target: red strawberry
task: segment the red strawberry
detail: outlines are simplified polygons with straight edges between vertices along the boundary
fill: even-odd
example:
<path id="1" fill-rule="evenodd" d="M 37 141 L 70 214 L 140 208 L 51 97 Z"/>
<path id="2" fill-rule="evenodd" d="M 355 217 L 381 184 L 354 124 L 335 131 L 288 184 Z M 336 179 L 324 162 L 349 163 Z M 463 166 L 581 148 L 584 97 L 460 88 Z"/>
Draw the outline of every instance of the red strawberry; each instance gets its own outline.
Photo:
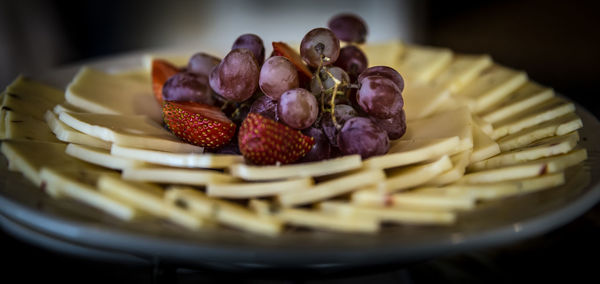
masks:
<path id="1" fill-rule="evenodd" d="M 179 68 L 169 62 L 165 60 L 159 59 L 154 59 L 152 62 L 151 77 L 152 75 L 152 85 L 155 98 L 158 102 L 158 103 L 162 105 L 163 101 L 162 91 L 164 83 L 172 76 L 180 72 Z"/>
<path id="2" fill-rule="evenodd" d="M 238 139 L 239 147 L 241 152 L 246 159 L 255 164 L 262 165 L 276 164 L 278 162 L 285 164 L 294 162 L 308 153 L 315 143 L 314 138 L 304 135 L 298 130 L 293 129 L 285 125 L 255 113 L 250 113 L 243 122 L 240 128 Z"/>
<path id="3" fill-rule="evenodd" d="M 194 102 L 174 102 L 166 101 L 163 106 L 163 119 L 168 128 L 179 138 L 189 143 L 203 147 L 214 148 L 220 147 L 228 143 L 235 134 L 236 126 L 219 108 L 212 106 Z"/>
<path id="4" fill-rule="evenodd" d="M 276 55 L 285 57 L 292 62 L 298 71 L 300 82 L 302 86 L 307 85 L 310 81 L 313 75 L 310 70 L 303 61 L 299 53 L 293 50 L 290 46 L 283 42 L 272 42 L 273 50 L 273 54 Z"/>

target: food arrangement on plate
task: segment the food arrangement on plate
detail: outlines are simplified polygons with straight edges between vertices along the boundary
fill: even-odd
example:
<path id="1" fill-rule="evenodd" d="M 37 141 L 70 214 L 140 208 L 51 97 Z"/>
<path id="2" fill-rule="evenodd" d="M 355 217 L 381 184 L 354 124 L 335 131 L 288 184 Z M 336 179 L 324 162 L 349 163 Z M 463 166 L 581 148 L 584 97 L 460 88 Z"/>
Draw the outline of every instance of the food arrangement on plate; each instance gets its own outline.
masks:
<path id="1" fill-rule="evenodd" d="M 143 59 L 146 69 L 111 73 L 83 66 L 64 91 L 20 76 L 3 91 L 0 129 L 2 152 L 9 161 L 9 169 L 18 171 L 53 198 L 75 199 L 126 222 L 152 217 L 196 231 L 217 225 L 262 235 L 277 236 L 291 226 L 339 232 L 374 233 L 383 229 L 382 224 L 453 225 L 463 211 L 474 210 L 483 203 L 560 186 L 570 178 L 567 171 L 587 158 L 586 149 L 577 146 L 582 121 L 575 113 L 575 105 L 547 88 L 529 80 L 525 73 L 494 63 L 488 55 L 460 55 L 444 48 L 417 46 L 396 41 L 366 44 L 367 26 L 357 15 L 343 14 L 333 17 L 326 28 L 315 28 L 304 35 L 298 49 L 284 42 L 272 42 L 272 53 L 266 60 L 264 42 L 255 34 L 242 34 L 222 58 L 203 52 L 184 58 L 148 55 Z"/>

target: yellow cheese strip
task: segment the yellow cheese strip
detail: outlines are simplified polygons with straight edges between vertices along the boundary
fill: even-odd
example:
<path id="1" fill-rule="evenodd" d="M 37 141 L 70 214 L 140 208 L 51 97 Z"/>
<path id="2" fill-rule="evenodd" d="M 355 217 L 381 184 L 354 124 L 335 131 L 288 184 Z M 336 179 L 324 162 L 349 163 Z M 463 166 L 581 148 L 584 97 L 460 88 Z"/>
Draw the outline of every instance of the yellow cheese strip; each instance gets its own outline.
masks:
<path id="1" fill-rule="evenodd" d="M 128 80 L 139 82 L 143 84 L 152 84 L 152 79 L 151 72 L 150 72 L 145 68 L 135 68 L 131 69 L 123 70 L 118 70 L 114 72 L 111 72 L 112 75 Z M 186 64 L 187 66 L 187 61 Z"/>
<path id="2" fill-rule="evenodd" d="M 488 159 L 473 164 L 469 166 L 469 171 L 474 171 L 505 166 L 513 165 L 524 162 L 565 153 L 570 152 L 577 144 L 579 140 L 579 136 L 577 132 L 573 132 L 566 135 L 548 138 L 515 150 L 506 152 Z"/>
<path id="3" fill-rule="evenodd" d="M 447 155 L 435 161 L 429 163 L 418 165 L 398 168 L 388 171 L 386 179 L 378 184 L 378 190 L 389 193 L 404 190 L 424 184 L 431 180 L 442 173 L 451 169 L 452 167 L 452 163 Z"/>
<path id="4" fill-rule="evenodd" d="M 492 59 L 487 55 L 459 55 L 454 57 L 453 61 L 437 76 L 432 80 L 432 84 L 438 86 L 449 89 L 451 92 L 456 93 L 469 84 L 484 70 L 492 65 Z"/>
<path id="5" fill-rule="evenodd" d="M 10 167 L 19 171 L 36 186 L 41 186 L 40 171 L 42 167 L 59 168 L 64 170 L 75 169 L 98 169 L 97 167 L 79 160 L 70 156 L 65 153 L 66 144 L 62 143 L 58 143 L 41 141 L 13 140 L 7 140 L 2 142 L 1 149 L 2 153 L 7 157 Z"/>
<path id="6" fill-rule="evenodd" d="M 59 141 L 46 124 L 45 122 L 35 119 L 30 116 L 12 111 L 7 111 L 5 115 L 5 126 L 4 139 L 23 139 L 41 141 L 57 142 Z"/>
<path id="7" fill-rule="evenodd" d="M 130 205 L 137 209 L 158 217 L 167 219 L 174 223 L 192 230 L 197 230 L 203 227 L 207 223 L 204 219 L 185 210 L 171 203 L 165 201 L 164 196 L 164 190 L 156 185 L 125 181 L 118 177 L 110 176 L 101 176 L 98 181 L 98 190 L 104 194 L 122 202 Z"/>
<path id="8" fill-rule="evenodd" d="M 177 167 L 198 168 L 224 168 L 237 163 L 242 163 L 244 160 L 241 155 L 212 154 L 208 153 L 172 153 L 160 151 L 134 148 L 117 145 L 116 144 L 111 147 L 111 154 L 116 156 L 128 158 L 155 164 Z"/>
<path id="9" fill-rule="evenodd" d="M 491 136 L 493 133 L 493 127 L 492 123 L 490 123 L 482 119 L 480 116 L 473 113 L 472 114 L 472 120 L 475 126 L 479 128 L 482 132 L 489 136 Z"/>
<path id="10" fill-rule="evenodd" d="M 367 168 L 390 168 L 414 164 L 438 158 L 449 153 L 454 153 L 461 143 L 459 139 L 456 135 L 455 137 L 434 139 L 410 140 L 397 140 L 392 142 L 390 149 L 386 155 L 372 157 L 364 161 L 364 166 Z"/>
<path id="11" fill-rule="evenodd" d="M 537 105 L 553 97 L 554 93 L 552 89 L 544 87 L 532 81 L 527 81 L 524 85 L 510 94 L 503 100 L 491 106 L 486 110 L 479 113 L 483 119 L 491 123 L 495 123 L 513 116 Z"/>
<path id="12" fill-rule="evenodd" d="M 458 182 L 465 183 L 486 183 L 512 180 L 528 178 L 542 175 L 548 173 L 554 173 L 562 171 L 567 168 L 581 162 L 587 158 L 587 153 L 585 149 L 576 149 L 566 154 L 563 154 L 519 164 L 510 166 L 484 170 L 467 174 Z"/>
<path id="13" fill-rule="evenodd" d="M 7 87 L 5 91 L 6 95 L 2 98 L 2 109 L 11 110 L 19 113 L 28 115 L 39 120 L 43 120 L 43 117 L 46 110 L 51 108 L 58 103 L 64 101 L 64 91 L 59 89 L 36 81 L 19 76 Z"/>
<path id="14" fill-rule="evenodd" d="M 575 111 L 575 107 L 573 103 L 557 97 L 554 97 L 528 110 L 504 120 L 494 123 L 494 131 L 492 138 L 496 140 L 504 136 L 515 133 L 526 128 L 534 126 L 539 124 L 565 115 Z"/>
<path id="15" fill-rule="evenodd" d="M 75 158 L 97 165 L 110 169 L 121 170 L 132 167 L 139 167 L 144 165 L 144 162 L 139 161 L 127 158 L 111 155 L 110 150 L 94 147 L 82 145 L 74 144 L 69 144 L 66 148 L 65 153 Z"/>
<path id="16" fill-rule="evenodd" d="M 443 185 L 451 183 L 459 179 L 464 175 L 467 165 L 469 164 L 471 155 L 472 155 L 470 150 L 468 150 L 460 153 L 456 154 L 451 157 L 452 168 L 445 172 L 444 172 L 430 180 L 425 184 L 429 185 Z"/>
<path id="17" fill-rule="evenodd" d="M 522 85 L 527 81 L 527 77 L 526 73 L 513 70 L 496 64 L 485 70 L 472 82 L 464 87 L 461 91 L 456 93 L 456 96 L 467 98 L 471 110 L 477 113 L 501 101 Z"/>
<path id="18" fill-rule="evenodd" d="M 144 167 L 142 168 L 127 168 L 123 170 L 122 177 L 127 180 L 163 183 L 195 185 L 207 185 L 213 183 L 226 183 L 235 181 L 235 177 L 212 170 L 189 169 L 173 168 L 162 168 L 158 167 L 148 168 Z"/>
<path id="19" fill-rule="evenodd" d="M 453 55 L 452 51 L 446 48 L 441 48 L 411 45 L 407 45 L 405 51 L 402 55 L 396 69 L 405 79 L 407 85 L 427 83 L 433 79 L 437 75 L 447 66 L 449 65 L 452 60 Z"/>
<path id="20" fill-rule="evenodd" d="M 408 224 L 437 224 L 441 225 L 452 224 L 456 221 L 456 214 L 448 211 L 436 211 L 414 210 L 389 207 L 384 207 L 362 206 L 345 202 L 333 201 L 327 201 L 319 203 L 319 209 L 325 212 L 330 212 L 336 214 L 352 216 L 365 216 L 379 220 L 380 222 L 384 222 Z"/>
<path id="21" fill-rule="evenodd" d="M 201 192 L 192 188 L 182 187 L 170 187 L 165 194 L 165 200 L 174 204 L 181 204 L 191 212 L 200 216 L 207 218 L 214 218 L 221 224 L 241 230 L 262 235 L 273 236 L 281 233 L 283 226 L 281 221 L 276 218 L 265 215 L 260 215 L 240 205 L 229 202 L 208 197 Z"/>
<path id="22" fill-rule="evenodd" d="M 146 115 L 151 119 L 158 122 L 162 120 L 162 114 L 161 107 L 154 98 L 151 85 L 142 83 L 106 73 L 83 66 L 67 87 L 65 98 L 67 102 L 90 112 L 108 114 L 137 115 Z"/>
<path id="23" fill-rule="evenodd" d="M 95 147 L 106 149 L 110 149 L 112 143 L 85 134 L 78 131 L 60 121 L 56 115 L 52 111 L 48 110 L 45 116 L 46 122 L 48 126 L 55 135 L 58 140 L 69 143 L 73 143 L 78 144 Z"/>
<path id="24" fill-rule="evenodd" d="M 436 110 L 440 108 L 445 101 L 450 97 L 450 91 L 446 89 L 433 86 L 426 84 L 407 84 L 402 94 L 404 101 L 404 109 L 407 121 L 410 121 L 427 117 L 433 114 Z"/>
<path id="25" fill-rule="evenodd" d="M 72 105 L 65 101 L 55 105 L 52 109 L 52 112 L 58 116 L 60 113 L 65 112 L 86 112 L 86 111 L 82 109 Z"/>
<path id="26" fill-rule="evenodd" d="M 299 189 L 305 189 L 311 187 L 314 183 L 313 179 L 309 177 L 302 178 L 298 178 L 280 181 L 233 183 L 219 183 L 209 184 L 207 187 L 206 192 L 208 196 L 228 198 L 253 198 L 271 196 Z"/>
<path id="27" fill-rule="evenodd" d="M 470 157 L 470 163 L 484 160 L 500 153 L 501 151 L 499 145 L 490 137 L 485 133 L 479 127 L 475 126 L 473 128 L 473 149 L 472 153 Z"/>
<path id="28" fill-rule="evenodd" d="M 374 66 L 389 66 L 393 68 L 398 61 L 402 55 L 404 51 L 404 47 L 403 43 L 397 40 L 392 40 L 392 41 L 373 43 L 366 45 L 361 45 L 360 47 L 363 51 L 368 59 L 368 63 L 369 67 Z"/>
<path id="29" fill-rule="evenodd" d="M 472 118 L 469 110 L 465 107 L 461 107 L 456 109 L 439 113 L 427 118 L 411 121 L 410 126 L 400 140 L 416 140 L 438 138 L 445 138 L 457 136 L 460 138 L 460 144 L 454 153 L 470 149 L 473 147 L 472 126 Z"/>
<path id="30" fill-rule="evenodd" d="M 298 177 L 315 177 L 329 175 L 348 171 L 360 168 L 363 164 L 359 155 L 350 155 L 337 158 L 320 161 L 297 164 L 274 166 L 255 166 L 244 164 L 231 165 L 229 169 L 232 176 L 239 177 L 245 180 L 267 180 L 282 179 Z"/>
<path id="31" fill-rule="evenodd" d="M 563 135 L 579 129 L 584 126 L 582 120 L 574 113 L 568 113 L 570 114 L 553 119 L 532 127 L 524 129 L 516 133 L 505 136 L 496 141 L 503 152 L 520 148 L 527 145 L 544 138 Z"/>
<path id="32" fill-rule="evenodd" d="M 474 208 L 476 203 L 475 198 L 470 196 L 458 194 L 451 194 L 444 192 L 433 192 L 430 190 L 422 190 L 416 191 L 414 190 L 391 194 L 386 193 L 371 189 L 364 189 L 353 193 L 351 197 L 351 203 L 359 206 L 382 207 L 387 207 L 398 208 L 404 210 L 416 210 L 428 212 L 433 211 L 437 212 L 441 211 L 466 210 Z M 424 189 L 430 189 L 429 187 Z"/>
<path id="33" fill-rule="evenodd" d="M 316 184 L 315 186 L 295 189 L 278 195 L 277 200 L 283 206 L 294 206 L 312 203 L 330 198 L 348 193 L 356 189 L 377 183 L 385 179 L 385 173 L 381 170 L 359 170 L 361 171 L 352 172 L 342 176 Z"/>
<path id="34" fill-rule="evenodd" d="M 375 218 L 370 218 L 362 216 L 347 216 L 316 211 L 303 209 L 289 208 L 282 208 L 274 215 L 285 223 L 297 226 L 337 232 L 374 233 L 379 232 L 379 221 Z"/>
<path id="35" fill-rule="evenodd" d="M 74 177 L 63 171 L 50 168 L 42 168 L 40 176 L 45 182 L 47 188 L 52 191 L 59 191 L 58 195 L 67 197 L 81 202 L 123 220 L 130 221 L 141 215 L 135 208 L 130 205 L 103 194 L 96 190 L 95 186 L 79 181 Z"/>

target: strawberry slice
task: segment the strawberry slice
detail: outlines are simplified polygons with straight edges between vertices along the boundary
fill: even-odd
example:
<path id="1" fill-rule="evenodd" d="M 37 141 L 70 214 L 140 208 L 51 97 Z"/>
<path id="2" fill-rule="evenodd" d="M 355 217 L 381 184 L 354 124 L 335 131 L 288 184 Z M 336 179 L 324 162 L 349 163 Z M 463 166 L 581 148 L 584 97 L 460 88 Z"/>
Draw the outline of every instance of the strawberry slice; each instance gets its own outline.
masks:
<path id="1" fill-rule="evenodd" d="M 314 138 L 304 135 L 298 130 L 293 129 L 287 126 L 256 113 L 250 113 L 242 123 L 238 136 L 238 141 L 240 150 L 244 157 L 251 162 L 258 165 L 268 165 L 280 163 L 285 164 L 292 163 L 307 154 L 311 149 L 315 143 Z"/>
<path id="2" fill-rule="evenodd" d="M 219 108 L 212 106 L 194 102 L 175 102 L 165 101 L 163 108 L 163 120 L 172 133 L 181 139 L 189 143 L 203 147 L 216 148 L 220 147 L 228 143 L 235 134 L 236 126 Z"/>
<path id="3" fill-rule="evenodd" d="M 310 81 L 313 75 L 311 71 L 303 61 L 303 60 L 299 53 L 292 49 L 290 46 L 283 42 L 272 42 L 273 50 L 273 55 L 283 56 L 287 58 L 295 66 L 298 71 L 300 83 L 304 86 L 311 82 Z"/>
<path id="4" fill-rule="evenodd" d="M 151 77 L 152 75 L 152 85 L 155 98 L 161 106 L 163 102 L 162 90 L 164 83 L 172 76 L 180 72 L 179 68 L 169 62 L 165 60 L 159 59 L 154 59 L 152 62 Z"/>

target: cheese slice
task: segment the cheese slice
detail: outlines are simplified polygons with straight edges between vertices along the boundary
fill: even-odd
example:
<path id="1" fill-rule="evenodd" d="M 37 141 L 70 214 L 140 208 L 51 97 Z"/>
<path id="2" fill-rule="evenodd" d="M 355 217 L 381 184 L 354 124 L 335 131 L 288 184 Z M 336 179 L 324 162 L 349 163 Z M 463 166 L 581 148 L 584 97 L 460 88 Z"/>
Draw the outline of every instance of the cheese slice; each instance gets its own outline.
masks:
<path id="1" fill-rule="evenodd" d="M 526 73 L 517 71 L 495 64 L 480 73 L 478 77 L 472 82 L 464 87 L 461 91 L 456 93 L 456 96 L 467 98 L 470 107 L 476 114 L 503 100 L 527 81 L 527 77 Z"/>
<path id="2" fill-rule="evenodd" d="M 59 119 L 71 127 L 79 131 L 94 137 L 107 141 L 113 142 L 113 144 L 138 148 L 157 150 L 168 152 L 203 152 L 203 148 L 189 144 L 181 142 L 169 132 L 157 124 L 143 116 L 135 115 L 119 115 L 88 113 L 78 113 L 64 112 L 59 115 Z"/>
<path id="3" fill-rule="evenodd" d="M 71 104 L 90 112 L 108 114 L 137 115 L 145 115 L 157 122 L 162 121 L 162 112 L 160 106 L 153 96 L 151 85 L 138 82 L 87 67 L 83 66 L 67 87 L 65 99 Z"/>
<path id="4" fill-rule="evenodd" d="M 342 214 L 346 216 L 364 216 L 377 219 L 381 222 L 408 224 L 436 224 L 440 225 L 453 224 L 456 220 L 456 214 L 449 211 L 430 211 L 405 209 L 390 207 L 384 207 L 362 206 L 350 203 L 337 201 L 325 201 L 318 204 L 319 209 L 325 212 L 330 212 L 336 214 Z"/>
<path id="5" fill-rule="evenodd" d="M 66 112 L 86 112 L 86 111 L 78 107 L 72 105 L 65 101 L 55 105 L 52 109 L 53 113 L 57 115 L 57 116 L 61 114 L 59 113 Z"/>
<path id="6" fill-rule="evenodd" d="M 36 119 L 28 115 L 21 114 L 13 111 L 7 111 L 5 115 L 5 134 L 4 132 L 5 139 L 21 139 L 43 141 L 58 142 L 58 140 L 52 132 L 45 122 Z"/>
<path id="7" fill-rule="evenodd" d="M 549 173 L 555 173 L 560 172 L 571 166 L 583 161 L 587 158 L 587 153 L 585 149 L 576 149 L 566 154 L 563 154 L 514 165 L 490 169 L 483 170 L 467 174 L 460 179 L 459 182 L 464 183 L 469 183 L 473 184 L 478 183 L 487 183 L 529 178 L 543 175 Z"/>
<path id="8" fill-rule="evenodd" d="M 400 59 L 396 69 L 405 79 L 407 85 L 428 83 L 446 67 L 449 65 L 452 60 L 453 55 L 452 51 L 446 48 L 441 48 L 412 45 L 407 45 Z"/>
<path id="9" fill-rule="evenodd" d="M 11 167 L 19 171 L 36 186 L 41 186 L 40 171 L 42 167 L 59 168 L 64 170 L 73 169 L 98 169 L 97 167 L 79 160 L 70 156 L 65 153 L 66 144 L 42 141 L 12 140 L 6 140 L 2 142 L 1 151 L 7 158 Z"/>
<path id="10" fill-rule="evenodd" d="M 461 107 L 456 109 L 439 113 L 427 118 L 411 121 L 410 125 L 407 129 L 405 134 L 399 140 L 418 140 L 427 139 L 446 138 L 458 136 L 460 140 L 460 144 L 459 145 L 454 153 L 467 150 L 473 148 L 472 123 L 472 118 L 469 110 L 465 107 Z"/>
<path id="11" fill-rule="evenodd" d="M 44 118 L 45 111 L 52 108 L 56 103 L 53 101 L 48 101 L 36 96 L 35 94 L 23 95 L 19 95 L 12 93 L 8 93 L 3 100 L 2 108 L 5 110 L 20 113 L 20 114 L 29 116 L 37 120 L 43 120 Z"/>
<path id="12" fill-rule="evenodd" d="M 60 121 L 56 115 L 52 111 L 48 110 L 45 116 L 46 122 L 48 126 L 55 135 L 58 140 L 69 143 L 73 143 L 78 144 L 106 149 L 110 149 L 112 143 L 85 134 L 78 131 Z"/>
<path id="13" fill-rule="evenodd" d="M 432 84 L 444 88 L 448 88 L 451 92 L 456 93 L 469 84 L 484 70 L 492 65 L 492 61 L 489 55 L 459 55 L 454 57 L 453 61 L 437 76 L 432 80 Z"/>
<path id="14" fill-rule="evenodd" d="M 299 177 L 316 177 L 340 173 L 357 169 L 363 165 L 359 155 L 349 155 L 342 157 L 320 161 L 297 164 L 266 166 L 254 166 L 240 163 L 230 166 L 229 170 L 232 176 L 238 177 L 243 179 L 252 181 L 267 180 L 283 179 Z"/>
<path id="15" fill-rule="evenodd" d="M 216 169 L 221 168 L 225 168 L 231 165 L 244 162 L 243 156 L 239 155 L 212 154 L 208 153 L 174 153 L 152 150 L 142 149 L 127 147 L 114 144 L 111 149 L 111 154 L 117 156 L 146 162 L 156 164 L 176 167 L 197 168 L 211 168 Z"/>
<path id="16" fill-rule="evenodd" d="M 511 151 L 505 152 L 501 154 L 473 164 L 469 166 L 469 171 L 474 171 L 518 164 L 524 162 L 565 153 L 569 152 L 576 146 L 579 139 L 577 131 L 564 135 L 541 140 L 521 148 Z"/>
<path id="17" fill-rule="evenodd" d="M 113 216 L 126 221 L 130 221 L 140 216 L 140 212 L 130 205 L 110 197 L 96 190 L 95 186 L 88 183 L 80 181 L 77 177 L 67 172 L 53 168 L 49 168 L 43 167 L 40 175 L 49 190 L 59 192 L 59 196 L 68 197 L 100 210 Z"/>
<path id="18" fill-rule="evenodd" d="M 472 150 L 467 150 L 460 153 L 454 155 L 450 157 L 452 164 L 452 168 L 445 172 L 444 172 L 430 180 L 425 184 L 429 185 L 443 185 L 451 183 L 459 179 L 463 176 L 468 165 L 470 161 L 471 154 Z"/>
<path id="19" fill-rule="evenodd" d="M 152 78 L 151 73 L 147 69 L 142 67 L 143 68 L 135 68 L 123 70 L 117 70 L 109 73 L 115 76 L 120 77 L 124 79 L 138 82 L 144 84 L 152 84 Z"/>
<path id="20" fill-rule="evenodd" d="M 168 202 L 164 199 L 164 191 L 161 187 L 151 184 L 141 183 L 137 182 L 125 181 L 117 177 L 106 175 L 99 178 L 98 183 L 98 190 L 104 194 L 131 206 L 148 214 L 166 219 L 176 224 L 192 230 L 197 230 L 203 227 L 207 223 L 204 219 L 181 208 L 172 203 Z"/>
<path id="21" fill-rule="evenodd" d="M 308 177 L 302 177 L 304 178 L 287 179 L 289 180 L 278 181 L 243 183 L 216 183 L 207 185 L 206 192 L 208 196 L 217 197 L 242 199 L 264 197 L 280 194 L 298 189 L 305 189 L 313 186 L 314 182 L 312 178 Z"/>
<path id="22" fill-rule="evenodd" d="M 446 89 L 432 86 L 427 84 L 420 84 L 407 84 L 402 94 L 404 101 L 404 109 L 406 116 L 406 120 L 410 121 L 427 117 L 433 114 L 436 110 L 440 108 L 445 101 L 450 97 L 450 91 Z"/>
<path id="23" fill-rule="evenodd" d="M 554 93 L 552 89 L 540 85 L 532 81 L 527 81 L 526 83 L 510 94 L 503 100 L 491 106 L 478 114 L 485 120 L 491 123 L 495 123 L 497 122 L 518 114 L 553 97 Z"/>
<path id="24" fill-rule="evenodd" d="M 516 133 L 505 136 L 497 140 L 500 148 L 504 152 L 522 147 L 541 139 L 549 137 L 563 135 L 579 129 L 583 126 L 582 120 L 574 113 L 569 113 L 569 114 L 550 120 L 535 126 L 524 129 Z"/>
<path id="25" fill-rule="evenodd" d="M 479 128 L 482 132 L 489 136 L 491 136 L 493 133 L 493 124 L 486 121 L 481 118 L 480 116 L 473 113 L 472 114 L 472 120 L 475 126 Z"/>
<path id="26" fill-rule="evenodd" d="M 288 208 L 283 208 L 274 215 L 279 219 L 288 224 L 291 224 L 297 226 L 318 229 L 327 231 L 361 233 L 375 233 L 379 231 L 379 220 L 376 218 L 371 218 L 363 216 L 346 216 L 342 214 L 335 214 L 304 209 Z"/>
<path id="27" fill-rule="evenodd" d="M 138 181 L 162 183 L 182 184 L 203 186 L 213 183 L 226 183 L 235 181 L 236 179 L 229 175 L 211 170 L 189 169 L 158 167 L 141 167 L 139 168 L 125 168 L 122 173 L 122 177 L 127 180 Z"/>
<path id="28" fill-rule="evenodd" d="M 252 211 L 247 208 L 231 202 L 208 197 L 199 190 L 187 187 L 173 186 L 168 189 L 165 195 L 165 200 L 170 203 L 183 205 L 188 210 L 194 214 L 207 218 L 214 218 L 220 223 L 224 225 L 245 231 L 262 235 L 273 236 L 280 234 L 283 228 L 282 223 L 280 220 L 269 215 L 260 215 Z"/>
<path id="29" fill-rule="evenodd" d="M 39 82 L 34 80 L 28 79 L 22 76 L 18 76 L 5 90 L 6 95 L 2 98 L 2 108 L 31 116 L 39 120 L 43 120 L 43 117 L 46 110 L 51 108 L 58 103 L 64 101 L 64 91 L 54 87 Z"/>
<path id="30" fill-rule="evenodd" d="M 375 43 L 366 45 L 362 45 L 361 48 L 365 54 L 368 60 L 369 67 L 374 66 L 389 66 L 393 68 L 403 54 L 405 48 L 403 43 L 397 40 L 393 40 L 391 41 Z"/>
<path id="31" fill-rule="evenodd" d="M 452 167 L 452 163 L 448 156 L 444 156 L 437 160 L 429 163 L 411 166 L 396 168 L 387 172 L 387 178 L 377 184 L 377 189 L 382 192 L 395 192 L 412 188 L 426 183 L 442 173 L 451 169 Z"/>
<path id="32" fill-rule="evenodd" d="M 69 144 L 66 148 L 65 152 L 69 155 L 81 160 L 110 169 L 121 170 L 132 167 L 139 167 L 144 165 L 144 162 L 126 158 L 112 155 L 110 154 L 110 150 L 99 148 L 75 144 Z"/>
<path id="33" fill-rule="evenodd" d="M 473 149 L 470 158 L 470 163 L 484 160 L 500 153 L 501 151 L 499 145 L 481 129 L 475 125 L 473 128 Z"/>
<path id="34" fill-rule="evenodd" d="M 327 199 L 348 193 L 356 189 L 377 183 L 385 179 L 385 173 L 381 170 L 358 170 L 360 171 L 351 172 L 335 178 L 317 184 L 313 186 L 301 188 L 297 188 L 278 195 L 277 198 L 278 203 L 286 207 L 308 204 Z"/>
<path id="35" fill-rule="evenodd" d="M 369 168 L 390 168 L 409 165 L 435 159 L 445 155 L 448 153 L 454 153 L 460 144 L 460 140 L 457 135 L 453 137 L 445 138 L 413 140 L 397 140 L 392 142 L 389 150 L 386 155 L 372 157 L 364 161 L 364 167 Z"/>
<path id="36" fill-rule="evenodd" d="M 491 137 L 496 140 L 504 136 L 515 133 L 526 128 L 531 127 L 552 119 L 563 116 L 567 114 L 575 111 L 575 107 L 573 103 L 557 97 L 554 97 L 519 114 L 498 122 L 494 123 L 494 132 Z"/>

